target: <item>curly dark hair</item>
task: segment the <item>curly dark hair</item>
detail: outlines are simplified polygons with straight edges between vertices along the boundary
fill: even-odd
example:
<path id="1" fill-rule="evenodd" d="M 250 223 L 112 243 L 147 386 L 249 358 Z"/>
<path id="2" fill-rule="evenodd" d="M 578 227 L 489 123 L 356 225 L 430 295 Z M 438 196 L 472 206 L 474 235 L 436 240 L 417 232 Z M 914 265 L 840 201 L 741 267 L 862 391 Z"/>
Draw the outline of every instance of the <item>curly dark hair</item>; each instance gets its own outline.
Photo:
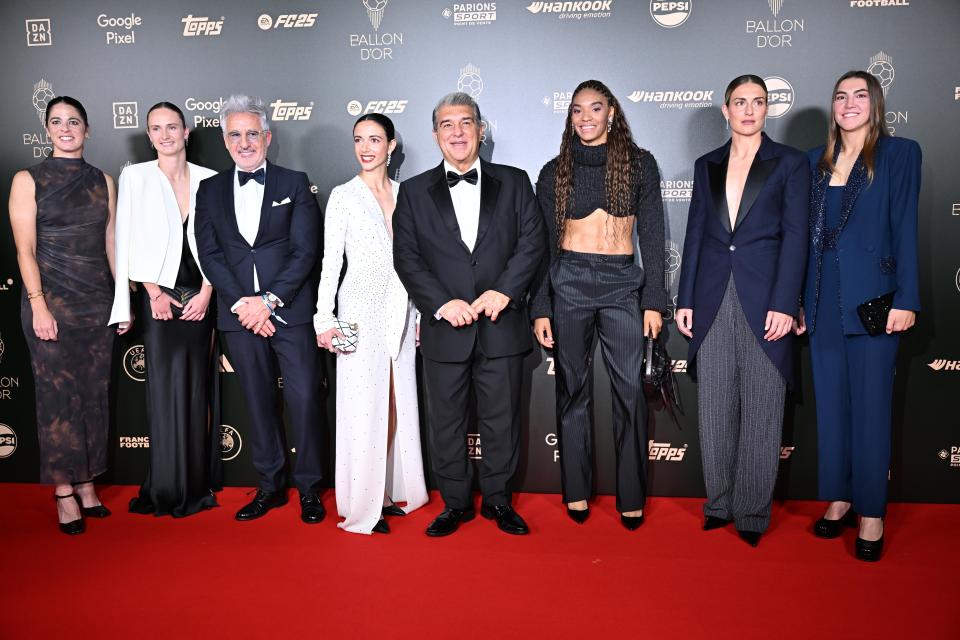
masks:
<path id="1" fill-rule="evenodd" d="M 632 139 L 631 131 L 617 98 L 603 82 L 591 79 L 580 83 L 573 92 L 567 115 L 560 151 L 556 163 L 554 192 L 558 247 L 562 244 L 565 228 L 566 213 L 572 204 L 574 167 L 572 151 L 573 139 L 577 135 L 572 122 L 572 110 L 577 96 L 581 91 L 589 89 L 601 94 L 615 111 L 607 137 L 607 158 L 605 180 L 605 187 L 607 212 L 614 215 L 625 216 L 631 214 L 633 186 L 641 181 L 639 162 L 635 161 L 638 150 Z"/>

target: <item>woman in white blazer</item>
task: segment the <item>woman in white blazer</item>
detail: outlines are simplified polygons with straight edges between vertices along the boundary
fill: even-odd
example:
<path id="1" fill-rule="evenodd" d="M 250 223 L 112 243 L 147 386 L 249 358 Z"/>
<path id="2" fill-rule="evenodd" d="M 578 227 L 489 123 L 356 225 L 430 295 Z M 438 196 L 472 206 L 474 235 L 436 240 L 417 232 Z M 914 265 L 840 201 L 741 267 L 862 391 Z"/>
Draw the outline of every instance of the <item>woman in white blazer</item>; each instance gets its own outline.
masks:
<path id="1" fill-rule="evenodd" d="M 415 363 L 418 328 L 417 313 L 393 266 L 392 220 L 399 184 L 388 177 L 387 168 L 396 145 L 394 126 L 389 118 L 378 113 L 361 116 L 354 126 L 354 145 L 361 172 L 350 181 L 333 189 L 327 204 L 324 223 L 324 251 L 315 322 L 318 346 L 337 354 L 336 405 L 337 426 L 335 487 L 340 529 L 357 533 L 390 533 L 384 515 L 405 515 L 428 502 L 421 453 Z M 338 348 L 346 338 L 339 327 L 354 324 L 357 328 L 355 350 Z M 338 283 L 345 253 L 348 268 L 338 293 Z"/>
<path id="2" fill-rule="evenodd" d="M 119 182 L 116 242 L 116 279 L 114 303 L 109 323 L 118 325 L 118 333 L 126 331 L 133 319 L 132 305 L 136 307 L 142 328 L 146 367 L 147 416 L 150 441 L 148 472 L 139 494 L 129 505 L 130 512 L 181 517 L 218 505 L 211 490 L 208 418 L 212 335 L 214 320 L 210 303 L 212 287 L 199 268 L 194 232 L 195 195 L 200 182 L 216 172 L 186 161 L 186 145 L 189 134 L 182 111 L 170 102 L 159 102 L 147 114 L 147 133 L 158 160 L 131 165 L 122 170 Z M 138 283 L 134 302 L 131 298 L 131 283 Z"/>

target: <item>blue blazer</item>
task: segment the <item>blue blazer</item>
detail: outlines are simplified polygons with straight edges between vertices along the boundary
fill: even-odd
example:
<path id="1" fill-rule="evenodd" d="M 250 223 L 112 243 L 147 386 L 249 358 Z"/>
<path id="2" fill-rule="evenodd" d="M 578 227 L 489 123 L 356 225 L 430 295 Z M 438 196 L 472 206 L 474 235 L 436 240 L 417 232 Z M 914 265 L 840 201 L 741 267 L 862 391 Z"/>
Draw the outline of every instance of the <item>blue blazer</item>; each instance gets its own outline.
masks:
<path id="1" fill-rule="evenodd" d="M 862 157 L 858 158 L 844 188 L 837 246 L 841 285 L 840 298 L 843 328 L 846 335 L 866 334 L 855 308 L 861 303 L 894 291 L 893 308 L 918 311 L 920 307 L 917 242 L 918 202 L 921 178 L 921 149 L 914 140 L 884 136 L 879 139 L 875 151 L 874 179 L 869 184 Z M 808 152 L 809 163 L 814 176 L 811 188 L 809 220 L 810 232 L 810 251 L 803 300 L 807 327 L 811 333 L 815 330 L 824 241 L 826 235 L 824 201 L 830 175 L 820 175 L 816 166 L 826 147 L 821 146 Z M 834 157 L 839 153 L 839 142 Z"/>
<path id="2" fill-rule="evenodd" d="M 801 151 L 775 142 L 762 133 L 762 142 L 748 174 L 735 224 L 731 229 L 725 194 L 726 173 L 731 142 L 696 160 L 693 192 L 688 217 L 678 294 L 677 308 L 693 309 L 693 333 L 688 356 L 691 372 L 695 374 L 696 354 L 715 318 L 725 292 L 729 278 L 733 277 L 740 303 L 752 331 L 764 351 L 791 386 L 793 381 L 792 333 L 775 342 L 764 341 L 766 314 L 771 310 L 795 316 L 798 310 L 808 243 L 807 219 L 810 176 L 809 164 Z"/>
<path id="3" fill-rule="evenodd" d="M 216 290 L 218 303 L 217 318 L 218 329 L 225 331 L 243 330 L 242 326 L 230 309 L 240 298 L 256 295 L 253 273 L 256 266 L 261 291 L 274 293 L 284 304 L 276 313 L 290 326 L 312 322 L 316 304 L 317 284 L 311 276 L 319 251 L 320 211 L 305 174 L 267 162 L 263 201 L 258 231 L 253 245 L 249 244 L 240 232 L 236 217 L 234 199 L 234 167 L 201 181 L 196 197 L 196 240 L 200 266 Z M 275 322 L 276 329 L 281 330 L 284 324 Z"/>

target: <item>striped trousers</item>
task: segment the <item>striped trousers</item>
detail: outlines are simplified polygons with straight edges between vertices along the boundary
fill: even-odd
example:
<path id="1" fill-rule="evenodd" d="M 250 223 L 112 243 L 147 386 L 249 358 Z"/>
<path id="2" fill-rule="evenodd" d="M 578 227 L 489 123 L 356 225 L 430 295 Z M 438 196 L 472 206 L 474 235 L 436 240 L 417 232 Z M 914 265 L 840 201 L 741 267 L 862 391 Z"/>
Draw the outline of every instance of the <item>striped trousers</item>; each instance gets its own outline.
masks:
<path id="1" fill-rule="evenodd" d="M 696 355 L 698 378 L 699 425 L 703 468 L 707 499 L 704 509 L 705 515 L 734 521 L 738 530 L 764 532 L 769 525 L 772 496 L 778 469 L 786 385 L 783 377 L 764 352 L 750 328 L 737 296 L 732 275 L 718 312 Z"/>
<path id="2" fill-rule="evenodd" d="M 589 499 L 592 492 L 592 362 L 597 335 L 612 387 L 613 425 L 616 459 L 616 509 L 622 513 L 644 507 L 646 490 L 646 427 L 647 411 L 641 379 L 643 332 L 638 285 L 641 275 L 632 255 L 609 255 L 580 253 L 563 250 L 550 270 L 553 291 L 553 329 L 555 341 L 557 416 L 563 499 L 566 503 Z"/>

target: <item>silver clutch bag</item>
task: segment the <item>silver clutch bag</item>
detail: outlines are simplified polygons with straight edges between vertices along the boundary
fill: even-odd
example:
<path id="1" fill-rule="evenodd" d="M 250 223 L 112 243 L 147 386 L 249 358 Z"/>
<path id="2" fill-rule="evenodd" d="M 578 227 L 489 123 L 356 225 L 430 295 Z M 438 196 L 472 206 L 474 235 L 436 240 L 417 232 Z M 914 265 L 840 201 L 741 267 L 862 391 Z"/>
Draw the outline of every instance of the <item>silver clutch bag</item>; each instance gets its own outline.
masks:
<path id="1" fill-rule="evenodd" d="M 331 342 L 332 346 L 338 350 L 345 353 L 351 353 L 356 351 L 358 338 L 359 328 L 357 323 L 352 323 L 340 320 L 336 320 L 336 327 L 344 337 L 342 338 L 336 335 L 332 337 Z"/>

